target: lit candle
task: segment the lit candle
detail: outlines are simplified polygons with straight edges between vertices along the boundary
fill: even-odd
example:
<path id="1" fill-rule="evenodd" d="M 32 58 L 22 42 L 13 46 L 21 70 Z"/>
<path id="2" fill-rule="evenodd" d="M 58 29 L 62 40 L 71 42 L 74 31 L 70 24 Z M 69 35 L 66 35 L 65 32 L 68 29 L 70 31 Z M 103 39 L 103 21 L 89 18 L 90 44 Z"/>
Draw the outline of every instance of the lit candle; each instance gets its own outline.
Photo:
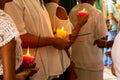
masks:
<path id="1" fill-rule="evenodd" d="M 23 61 L 21 67 L 22 68 L 24 69 L 29 68 L 29 64 L 34 63 L 35 58 L 33 57 L 35 56 L 30 55 L 29 51 L 29 47 L 27 50 L 27 54 L 23 55 Z"/>
<path id="2" fill-rule="evenodd" d="M 57 37 L 59 37 L 63 38 L 67 37 L 67 31 L 63 28 L 65 27 L 60 28 L 62 29 L 58 28 L 56 33 Z"/>
<path id="3" fill-rule="evenodd" d="M 85 8 L 84 9 L 78 12 L 79 17 L 80 16 L 84 16 L 88 14 Z"/>

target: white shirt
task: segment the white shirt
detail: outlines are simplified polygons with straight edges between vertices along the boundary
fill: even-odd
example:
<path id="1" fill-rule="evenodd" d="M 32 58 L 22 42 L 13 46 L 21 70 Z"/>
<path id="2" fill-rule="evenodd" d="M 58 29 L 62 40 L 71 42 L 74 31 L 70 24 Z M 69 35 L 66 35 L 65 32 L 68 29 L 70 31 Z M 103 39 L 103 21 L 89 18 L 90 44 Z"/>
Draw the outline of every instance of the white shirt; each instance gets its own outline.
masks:
<path id="1" fill-rule="evenodd" d="M 117 80 L 120 80 L 120 43 L 119 45 L 120 41 L 120 31 L 115 38 L 114 41 L 112 48 L 112 49 L 111 53 L 114 66 L 116 77 L 117 75 Z"/>
<path id="2" fill-rule="evenodd" d="M 48 13 L 47 12 L 45 6 L 44 8 L 44 4 L 40 4 L 39 0 L 13 0 L 13 2 L 9 3 L 7 3 L 5 7 L 5 11 L 11 16 L 17 25 L 17 27 L 21 35 L 28 33 L 38 36 L 50 37 L 54 37 L 53 32 L 52 34 L 52 29 Z M 39 69 L 37 73 L 32 76 L 30 80 L 47 80 L 49 76 L 59 75 L 61 73 L 61 69 L 63 69 L 59 66 L 61 66 L 60 58 L 58 54 L 58 52 L 55 48 L 51 46 L 46 46 L 48 47 L 42 47 L 37 49 L 37 51 L 36 52 L 36 48 L 31 48 L 29 49 L 31 54 L 36 54 L 35 57 L 36 67 L 40 68 Z M 23 51 L 26 51 L 26 49 L 23 49 Z"/>
<path id="3" fill-rule="evenodd" d="M 47 10 L 49 14 L 51 22 L 53 28 L 53 32 L 54 30 L 56 33 L 57 28 L 60 28 L 60 30 L 63 26 L 64 28 L 67 32 L 69 34 L 73 33 L 72 32 L 73 25 L 72 24 L 69 19 L 69 17 L 67 20 L 63 20 L 57 17 L 56 14 L 57 8 L 60 7 L 57 3 L 53 2 L 52 2 L 45 4 Z M 66 67 L 67 69 L 70 64 L 70 59 L 68 57 L 66 52 L 64 51 L 66 50 L 61 50 L 60 49 L 59 54 L 61 58 L 61 60 L 63 71 L 62 71 L 63 73 L 66 69 Z"/>
<path id="4" fill-rule="evenodd" d="M 81 29 L 79 33 L 79 34 L 83 34 L 90 33 L 89 35 L 79 36 L 78 36 L 76 40 L 80 41 L 82 42 L 75 42 L 72 47 L 72 58 L 76 65 L 76 67 L 88 70 L 95 70 L 93 71 L 103 70 L 103 66 L 102 51 L 97 45 L 93 45 L 94 41 L 101 38 L 106 36 L 107 34 L 107 29 L 104 16 L 103 16 L 102 12 L 101 12 L 96 9 L 91 5 L 86 3 L 82 3 L 84 4 L 79 4 L 74 7 L 73 8 L 70 13 L 69 15 L 70 19 L 74 26 L 77 22 L 77 17 L 75 16 L 79 13 L 77 12 L 80 11 L 84 8 L 86 9 L 89 15 L 88 21 L 87 22 Z"/>
<path id="5" fill-rule="evenodd" d="M 16 30 L 16 26 L 10 17 L 11 16 L 9 16 L 1 10 L 0 11 L 0 47 L 4 46 L 6 44 L 12 40 L 14 37 L 15 39 L 17 44 L 16 45 L 16 69 L 18 69 L 22 62 L 22 52 L 21 45 L 21 41 L 19 37 L 19 33 L 17 29 Z M 1 56 L 0 59 L 0 75 L 4 74 L 3 73 L 2 65 L 1 60 Z"/>

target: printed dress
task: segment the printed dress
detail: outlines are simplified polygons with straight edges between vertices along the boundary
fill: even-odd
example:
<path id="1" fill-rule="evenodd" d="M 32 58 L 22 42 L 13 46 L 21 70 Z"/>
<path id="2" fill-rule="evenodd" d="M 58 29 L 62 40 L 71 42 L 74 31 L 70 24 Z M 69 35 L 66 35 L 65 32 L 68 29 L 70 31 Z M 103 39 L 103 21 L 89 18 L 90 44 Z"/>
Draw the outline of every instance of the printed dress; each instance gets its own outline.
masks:
<path id="1" fill-rule="evenodd" d="M 11 16 L 9 16 L 1 10 L 0 11 L 0 47 L 4 46 L 6 44 L 12 40 L 14 37 L 16 41 L 16 68 L 17 70 L 22 62 L 22 52 L 21 45 L 21 41 L 19 37 L 19 32 L 18 32 L 14 23 L 10 17 Z M 2 66 L 1 55 L 0 58 L 0 75 L 4 74 L 3 73 L 3 70 Z"/>

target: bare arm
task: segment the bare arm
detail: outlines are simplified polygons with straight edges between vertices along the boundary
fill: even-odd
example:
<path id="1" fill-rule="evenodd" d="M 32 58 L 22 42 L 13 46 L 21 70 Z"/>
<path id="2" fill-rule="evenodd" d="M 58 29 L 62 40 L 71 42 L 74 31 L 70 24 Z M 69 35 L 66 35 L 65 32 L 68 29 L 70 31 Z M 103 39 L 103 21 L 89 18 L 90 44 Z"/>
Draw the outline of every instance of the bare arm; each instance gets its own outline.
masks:
<path id="1" fill-rule="evenodd" d="M 16 80 L 15 77 L 15 49 L 16 45 L 15 47 L 16 43 L 14 39 L 2 47 L 0 49 L 1 54 L 2 58 L 3 70 L 3 74 L 4 80 Z"/>
<path id="2" fill-rule="evenodd" d="M 96 43 L 98 47 L 101 48 L 107 48 L 112 47 L 112 46 L 114 42 L 114 40 L 106 41 L 108 40 L 98 39 L 100 40 L 96 40 L 94 44 L 95 45 Z"/>
<path id="3" fill-rule="evenodd" d="M 84 16 L 80 16 L 76 15 L 78 20 L 77 24 L 75 25 L 73 31 L 72 29 L 72 34 L 70 36 L 70 40 L 74 40 L 78 37 L 76 35 L 78 34 L 80 30 L 87 21 L 88 19 L 88 15 Z M 66 10 L 62 7 L 58 7 L 56 12 L 56 16 L 62 20 L 67 20 L 68 18 L 68 16 Z M 70 45 L 74 43 L 72 42 L 71 42 Z M 61 13 L 62 13 L 62 14 L 61 15 Z M 73 38 L 73 36 L 74 36 L 74 37 Z"/>
<path id="4" fill-rule="evenodd" d="M 69 41 L 67 40 L 56 37 L 43 37 L 41 36 L 39 37 L 28 33 L 20 36 L 22 40 L 22 47 L 28 47 L 28 46 L 32 48 L 36 48 L 37 46 L 40 47 L 48 46 L 52 46 L 58 49 L 62 49 L 66 47 L 67 46 L 68 46 Z"/>
<path id="5" fill-rule="evenodd" d="M 116 18 L 114 17 L 113 13 L 109 13 L 110 20 L 111 18 L 112 20 L 115 24 L 118 24 L 118 22 Z"/>

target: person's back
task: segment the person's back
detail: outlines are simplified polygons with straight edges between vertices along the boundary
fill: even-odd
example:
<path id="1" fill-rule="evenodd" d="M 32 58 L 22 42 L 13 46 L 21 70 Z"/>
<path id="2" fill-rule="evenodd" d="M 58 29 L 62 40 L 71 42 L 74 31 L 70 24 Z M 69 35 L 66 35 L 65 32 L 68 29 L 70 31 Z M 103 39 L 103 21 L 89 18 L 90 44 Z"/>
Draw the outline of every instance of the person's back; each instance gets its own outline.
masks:
<path id="1" fill-rule="evenodd" d="M 101 12 L 93 7 L 94 0 L 81 0 L 82 3 L 77 5 L 71 10 L 69 15 L 70 19 L 70 20 L 73 24 L 74 26 L 76 23 L 77 19 L 75 15 L 77 15 L 79 11 L 80 11 L 85 8 L 89 15 L 88 22 L 84 25 L 82 29 L 80 30 L 79 35 L 82 34 L 91 33 L 88 35 L 77 37 L 77 40 L 82 40 L 82 42 L 76 43 L 73 44 L 72 49 L 72 60 L 75 62 L 76 66 L 76 71 L 78 74 L 78 80 L 103 80 L 103 71 L 104 65 L 103 67 L 102 53 L 101 49 L 96 45 L 93 45 L 95 41 L 100 39 L 106 36 L 107 36 L 107 29 L 104 16 L 103 16 L 102 12 Z M 96 77 L 93 76 L 97 75 L 96 76 Z M 93 72 L 95 73 L 92 73 Z"/>

